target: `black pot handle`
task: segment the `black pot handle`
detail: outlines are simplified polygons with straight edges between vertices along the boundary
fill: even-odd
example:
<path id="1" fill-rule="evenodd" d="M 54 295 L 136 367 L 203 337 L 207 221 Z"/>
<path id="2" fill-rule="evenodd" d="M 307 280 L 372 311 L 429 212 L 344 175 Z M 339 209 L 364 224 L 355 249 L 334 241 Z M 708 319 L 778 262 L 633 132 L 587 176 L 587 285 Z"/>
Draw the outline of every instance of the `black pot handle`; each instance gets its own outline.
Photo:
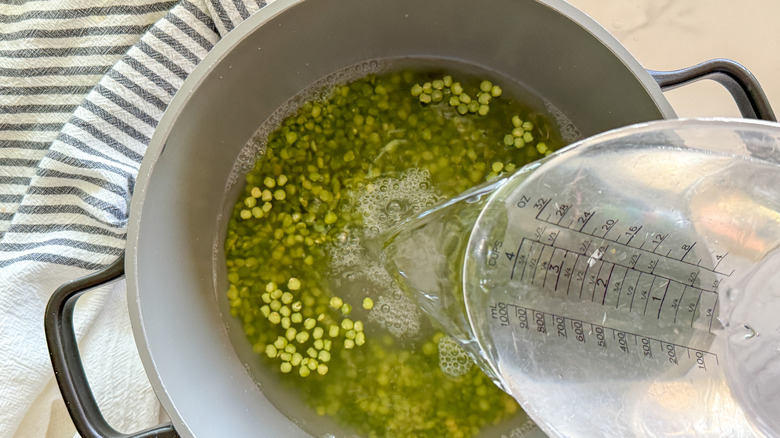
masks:
<path id="1" fill-rule="evenodd" d="M 648 71 L 663 91 L 669 90 L 703 79 L 710 79 L 719 83 L 727 89 L 735 101 L 743 117 L 777 122 L 777 120 L 766 96 L 757 80 L 745 67 L 734 61 L 726 59 L 713 59 L 688 68 L 672 71 Z"/>
<path id="2" fill-rule="evenodd" d="M 74 307 L 79 297 L 89 289 L 121 278 L 124 274 L 124 254 L 121 257 L 102 270 L 67 283 L 57 289 L 51 297 L 47 305 L 44 323 L 46 338 L 54 372 L 62 395 L 68 410 L 78 432 L 81 436 L 89 438 L 151 438 L 155 437 L 166 438 L 179 437 L 171 423 L 165 423 L 134 434 L 123 434 L 112 428 L 102 416 L 86 377 L 78 348 L 73 322 Z"/>

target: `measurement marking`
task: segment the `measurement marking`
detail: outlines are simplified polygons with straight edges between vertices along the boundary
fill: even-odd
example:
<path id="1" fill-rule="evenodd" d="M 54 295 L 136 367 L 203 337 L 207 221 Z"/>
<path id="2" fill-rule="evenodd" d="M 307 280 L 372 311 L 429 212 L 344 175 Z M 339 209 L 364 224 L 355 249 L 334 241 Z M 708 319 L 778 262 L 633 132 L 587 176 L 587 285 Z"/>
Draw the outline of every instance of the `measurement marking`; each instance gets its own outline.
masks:
<path id="1" fill-rule="evenodd" d="M 676 324 L 677 316 L 682 303 L 686 292 L 689 286 L 687 285 L 683 285 L 683 291 L 679 299 L 677 306 L 675 310 L 675 315 L 673 320 L 673 324 Z"/>
<path id="2" fill-rule="evenodd" d="M 547 266 L 545 270 L 544 268 L 544 275 L 542 287 L 543 288 L 545 288 L 547 275 L 552 264 L 551 262 L 557 248 L 551 246 L 553 249 L 548 260 L 547 261 Z M 540 259 L 541 257 L 541 252 L 540 254 Z M 542 251 L 543 252 L 544 248 Z"/>
<path id="3" fill-rule="evenodd" d="M 566 319 L 565 317 L 556 315 L 555 314 L 551 314 L 553 317 L 553 322 L 555 325 L 555 327 L 558 332 L 558 337 L 562 333 L 564 338 L 568 339 L 568 333 L 566 329 L 565 330 Z M 563 331 L 561 332 L 559 328 L 559 323 L 563 323 L 563 327 L 564 327 Z"/>
<path id="4" fill-rule="evenodd" d="M 669 280 L 664 291 L 659 308 L 657 317 L 660 321 L 660 315 L 663 308 L 663 303 L 664 305 L 665 298 L 668 292 L 669 286 L 671 284 L 671 280 Z"/>
<path id="5" fill-rule="evenodd" d="M 568 296 L 571 284 L 572 278 L 575 274 L 574 268 L 577 266 L 577 263 L 580 256 L 579 254 L 573 252 L 571 253 L 575 255 L 575 260 L 573 264 L 572 265 L 572 270 L 569 276 L 568 275 L 569 281 L 566 287 L 566 291 L 567 291 L 566 295 Z"/>
<path id="6" fill-rule="evenodd" d="M 515 270 L 517 263 L 521 256 L 520 255 L 522 247 L 526 239 L 524 237 L 518 247 L 518 248 L 512 268 L 510 278 L 510 280 L 513 280 Z"/>
<path id="7" fill-rule="evenodd" d="M 570 251 L 564 250 L 564 254 L 562 258 L 560 266 L 559 266 L 556 278 L 555 285 L 553 289 L 555 291 L 559 290 L 558 289 L 559 277 L 560 279 L 561 272 L 565 263 L 565 260 L 569 252 Z M 560 248 L 556 248 L 556 250 L 558 249 Z"/>
<path id="8" fill-rule="evenodd" d="M 570 209 L 570 205 L 563 204 L 557 209 L 555 213 L 558 214 L 560 213 L 560 217 L 556 223 L 556 225 L 560 225 L 561 220 L 564 218 Z"/>
<path id="9" fill-rule="evenodd" d="M 536 218 L 537 220 L 541 220 L 540 217 L 541 213 L 546 209 L 547 205 L 551 202 L 552 198 L 546 200 L 540 208 L 538 214 L 537 212 Z M 547 220 L 544 221 L 547 222 Z M 548 218 L 549 220 L 549 215 Z"/>
<path id="10" fill-rule="evenodd" d="M 572 251 L 543 242 L 526 238 L 523 238 L 523 240 L 518 248 L 518 255 L 513 264 L 512 270 L 510 275 L 510 279 L 513 279 L 516 271 L 516 266 L 519 261 L 521 251 L 526 239 L 534 245 L 538 244 L 544 247 L 549 247 L 555 250 L 562 250 L 576 255 L 577 259 L 572 267 L 572 276 L 569 277 L 569 281 L 567 285 L 567 295 L 569 295 L 572 281 L 570 278 L 577 274 L 574 269 L 580 255 L 588 257 L 592 257 L 587 254 L 589 249 L 593 245 L 593 241 L 587 241 L 585 249 L 582 253 Z M 648 274 L 663 280 L 667 280 L 684 285 L 688 285 L 689 283 L 654 272 L 659 265 L 660 259 L 656 259 L 653 263 L 648 264 L 649 271 L 650 272 L 635 268 L 641 258 L 642 254 L 638 254 L 634 261 L 633 265 L 616 262 L 604 262 L 601 258 L 597 259 L 603 263 L 609 263 L 641 273 Z M 530 263 L 534 263 L 534 272 L 531 281 L 532 285 L 534 281 L 538 263 L 541 259 L 543 248 L 535 262 L 530 257 L 526 260 L 525 267 Z M 697 267 L 714 273 L 718 275 L 728 276 L 729 274 L 713 271 L 689 262 L 685 262 L 672 257 L 675 263 L 683 263 Z M 587 274 L 591 267 L 589 263 L 581 282 L 579 298 L 581 298 L 584 291 L 584 283 L 587 279 Z M 717 286 L 710 289 L 706 289 L 702 287 L 696 287 L 690 284 L 693 287 L 700 290 L 717 293 Z M 525 269 L 523 269 L 523 273 L 521 279 L 526 277 L 524 275 Z M 533 251 L 533 248 L 529 253 L 529 257 Z M 608 244 L 604 249 L 610 248 Z M 546 276 L 543 285 L 546 284 Z M 631 308 L 633 305 L 633 298 L 632 303 Z M 558 235 L 561 233 L 555 233 Z M 647 252 L 649 251 L 643 250 L 641 250 Z M 556 281 L 557 286 L 558 281 Z"/>
<path id="11" fill-rule="evenodd" d="M 578 231 L 581 232 L 593 216 L 595 216 L 596 211 L 592 211 L 587 217 L 583 224 Z M 587 214 L 587 211 L 586 213 L 583 214 Z"/>
<path id="12" fill-rule="evenodd" d="M 639 228 L 637 228 L 625 244 L 627 246 L 628 246 L 633 238 L 634 237 L 635 237 L 642 228 L 644 226 L 639 226 Z"/>
<path id="13" fill-rule="evenodd" d="M 553 238 L 552 239 L 550 243 L 551 246 L 554 246 L 555 242 L 560 234 L 560 231 L 557 232 L 549 234 L 551 235 L 549 236 Z"/>
<path id="14" fill-rule="evenodd" d="M 730 273 L 721 272 L 716 269 L 720 262 L 726 257 L 727 253 L 722 256 L 715 256 L 718 258 L 718 262 L 712 269 L 701 265 L 702 259 L 695 263 L 683 260 L 687 256 L 684 256 L 680 259 L 668 257 L 673 250 L 670 250 L 666 255 L 660 254 L 655 252 L 662 243 L 668 238 L 670 234 L 664 235 L 653 250 L 642 248 L 649 242 L 646 240 L 638 247 L 633 247 L 628 245 L 628 242 L 624 243 L 619 242 L 619 237 L 616 239 L 612 239 L 605 236 L 609 231 L 602 236 L 596 236 L 595 231 L 591 233 L 582 230 L 596 212 L 590 215 L 583 226 L 579 230 L 566 228 L 563 230 L 568 230 L 578 234 L 604 240 L 605 241 L 615 243 L 627 249 L 633 249 L 641 251 L 644 253 L 650 253 L 673 260 L 677 263 L 682 263 L 691 266 L 693 266 L 704 269 L 713 273 L 726 276 L 730 276 L 734 273 L 733 269 Z M 538 238 L 537 240 L 541 242 L 542 237 L 546 231 L 547 227 L 537 229 Z M 555 233 L 554 242 L 560 237 L 560 231 Z M 582 252 L 585 254 L 593 242 L 591 238 L 589 246 Z M 552 222 L 546 222 L 554 226 L 561 227 Z M 696 243 L 695 241 L 688 250 L 690 251 Z M 635 268 L 636 262 L 630 267 Z M 640 226 L 637 233 L 642 227 Z M 614 224 L 610 229 L 614 228 Z M 654 243 L 652 240 L 650 243 Z"/>
<path id="15" fill-rule="evenodd" d="M 619 221 L 618 219 L 615 219 L 613 223 L 608 227 L 606 231 L 602 237 L 606 239 L 606 235 L 610 232 Z M 617 242 L 616 239 L 615 242 Z M 607 239 L 610 240 L 612 239 Z"/>
<path id="16" fill-rule="evenodd" d="M 652 251 L 654 254 L 657 249 L 665 240 L 669 235 L 670 234 L 666 234 L 666 235 L 662 237 L 660 241 L 656 244 L 656 246 Z"/>
<path id="17" fill-rule="evenodd" d="M 581 284 L 580 289 L 579 298 L 582 299 L 583 288 L 586 281 L 589 269 L 592 267 L 590 263 L 588 261 L 587 266 L 587 267 L 583 275 L 583 277 L 580 283 Z"/>
<path id="18" fill-rule="evenodd" d="M 587 253 L 594 244 L 600 244 L 591 239 L 584 240 L 584 249 L 582 254 L 563 248 L 556 247 L 561 230 L 545 238 L 544 234 L 548 227 L 541 227 L 537 230 L 543 234 L 537 236 L 541 239 L 536 241 L 544 246 L 551 246 L 555 249 L 560 249 L 567 252 L 571 252 L 575 254 L 575 263 L 572 267 L 572 273 L 567 282 L 567 290 L 566 294 L 569 295 L 571 291 L 571 287 L 572 277 L 578 273 L 575 269 L 579 260 L 579 255 L 583 255 L 587 256 Z M 642 227 L 640 226 L 637 230 L 625 244 L 617 242 L 619 241 L 605 237 L 601 237 L 602 241 L 613 242 L 617 243 L 629 251 L 638 249 L 640 253 L 634 254 L 631 258 L 634 264 L 622 262 L 618 262 L 614 263 L 615 265 L 638 271 L 639 273 L 646 272 L 637 269 L 637 267 L 642 255 L 648 252 L 654 252 L 643 249 L 643 245 L 651 242 L 647 240 L 638 248 L 629 246 L 628 243 L 631 242 Z M 717 275 L 727 277 L 733 275 L 734 269 L 729 273 L 720 272 L 717 269 L 721 263 L 720 262 L 729 254 L 718 255 L 716 265 L 711 268 L 705 267 L 701 265 L 702 259 L 695 263 L 684 260 L 697 243 L 694 241 L 684 254 L 680 257 L 669 258 L 667 254 L 667 259 L 673 261 L 673 263 L 681 263 L 709 271 Z M 523 239 L 518 247 L 518 257 L 513 261 L 510 275 L 510 279 L 514 280 L 514 275 L 517 270 L 517 264 L 521 262 L 519 255 L 523 250 L 526 238 Z M 673 281 L 685 285 L 684 280 L 673 279 L 661 274 L 654 272 L 658 267 L 658 261 L 656 261 L 650 270 L 649 274 L 665 280 Z M 693 288 L 705 291 L 717 293 L 717 286 L 713 290 L 711 287 L 706 289 L 704 288 L 712 285 L 700 285 L 700 287 L 695 287 L 694 285 L 699 273 L 693 280 L 688 279 L 687 284 L 690 284 Z M 582 280 L 580 284 L 580 300 L 584 291 L 584 281 L 587 281 L 587 275 L 592 267 L 589 263 L 585 271 L 586 276 Z M 584 229 L 596 213 L 595 211 L 587 216 L 577 216 L 582 218 L 584 222 L 580 230 Z M 536 261 L 533 271 L 533 276 L 531 280 L 531 284 L 535 284 L 535 278 L 538 268 L 538 264 L 541 259 L 541 251 Z M 655 237 L 660 240 L 656 245 L 656 250 L 668 239 L 670 235 L 668 232 L 666 235 Z M 529 256 L 525 261 L 523 268 L 522 279 L 525 279 L 525 269 L 529 263 L 533 263 Z M 600 238 L 595 235 L 573 229 L 568 230 L 585 236 L 589 235 L 595 238 Z M 620 295 L 629 285 L 622 285 L 616 303 L 618 309 L 621 298 Z M 556 292 L 560 286 L 560 269 L 557 273 L 555 283 Z M 602 300 L 602 304 L 606 304 L 606 294 L 609 293 L 609 285 L 607 285 Z M 640 291 L 636 290 L 632 296 L 630 307 L 630 311 L 633 311 L 634 296 Z M 595 303 L 595 284 L 591 296 L 591 301 Z M 549 206 L 552 200 L 547 200 L 542 207 L 543 209 Z M 674 324 L 679 314 L 679 307 L 675 311 Z M 551 244 L 540 241 L 543 238 L 552 240 Z M 695 311 L 692 316 L 691 327 L 695 322 Z M 604 236 L 607 236 L 611 229 L 615 228 L 613 224 Z M 569 235 L 565 235 L 563 240 L 569 241 Z M 542 285 L 546 288 L 546 274 Z M 575 222 L 579 222 L 579 219 L 571 221 L 570 226 Z M 564 215 L 567 215 L 571 207 L 564 212 Z M 644 314 L 646 313 L 647 303 L 646 301 Z M 623 278 L 627 278 L 627 271 Z M 529 255 L 532 255 L 533 251 L 532 249 Z M 531 242 L 535 241 L 529 238 L 528 238 Z M 610 283 L 612 274 L 610 272 Z M 668 282 L 667 287 L 671 285 Z M 684 293 L 687 293 L 684 287 Z M 699 305 L 697 301 L 697 310 Z M 561 226 L 552 224 L 557 227 Z M 563 222 L 559 220 L 558 222 Z M 655 255 L 660 256 L 660 254 Z M 638 277 L 637 284 L 639 279 Z"/>
<path id="19" fill-rule="evenodd" d="M 701 298 L 702 293 L 703 295 L 703 290 L 700 290 L 699 297 L 698 295 L 697 301 L 695 305 L 694 309 L 692 313 L 691 322 L 691 327 L 692 329 L 694 324 L 696 312 L 698 308 Z"/>
<path id="20" fill-rule="evenodd" d="M 525 270 L 528 265 L 530 261 L 530 258 L 531 252 L 533 249 L 533 241 L 531 241 L 531 250 L 529 250 L 529 252 L 528 256 L 525 260 L 525 262 L 523 265 L 523 270 L 520 277 L 521 281 L 524 280 L 525 276 L 524 277 Z M 527 240 L 524 237 L 523 241 Z"/>
<path id="21" fill-rule="evenodd" d="M 546 231 L 547 227 L 537 227 L 535 231 L 535 241 L 541 243 L 542 238 Z"/>
<path id="22" fill-rule="evenodd" d="M 531 278 L 530 284 L 533 285 L 534 279 L 535 281 L 536 272 L 538 268 L 539 262 L 541 258 L 542 253 L 544 249 L 543 247 L 539 252 L 539 256 L 537 258 L 535 262 L 533 262 L 534 269 Z M 537 243 L 544 245 L 544 244 L 540 242 L 534 242 Z"/>
<path id="23" fill-rule="evenodd" d="M 518 316 L 521 312 L 530 313 L 536 319 L 546 320 L 549 316 L 557 328 L 560 319 L 564 321 L 564 325 L 576 330 L 575 323 L 579 323 L 583 326 L 590 326 L 590 334 L 595 333 L 595 328 L 598 327 L 612 332 L 613 340 L 617 340 L 619 333 L 623 335 L 623 339 L 627 340 L 628 337 L 633 337 L 635 342 L 635 346 L 639 346 L 639 338 L 647 339 L 650 342 L 658 342 L 663 351 L 665 345 L 669 345 L 676 349 L 684 349 L 689 359 L 692 359 L 691 352 L 698 353 L 697 357 L 707 355 L 714 357 L 718 366 L 719 364 L 718 355 L 709 351 L 695 348 L 686 345 L 670 342 L 657 338 L 645 336 L 637 333 L 623 331 L 610 327 L 602 325 L 597 325 L 591 322 L 524 307 L 515 304 L 503 303 L 498 303 L 515 308 L 514 314 Z M 627 353 L 639 354 L 643 351 L 641 349 L 632 351 L 618 347 Z M 572 340 L 577 338 L 568 338 L 568 330 L 565 330 L 563 336 L 568 340 Z M 546 331 L 545 334 L 549 335 L 550 331 Z"/>
<path id="24" fill-rule="evenodd" d="M 593 283 L 593 289 L 591 302 L 595 302 L 595 296 L 596 286 L 598 285 L 598 281 L 600 277 L 601 270 L 603 269 L 605 263 L 602 262 L 602 263 L 597 274 Z"/>
<path id="25" fill-rule="evenodd" d="M 660 261 L 660 259 L 656 259 L 654 263 L 652 262 L 651 261 L 652 268 L 648 274 L 655 275 L 654 272 L 655 269 L 658 265 Z"/>
<path id="26" fill-rule="evenodd" d="M 699 270 L 695 271 L 693 278 L 692 276 L 691 278 L 691 282 L 690 286 L 694 286 L 694 284 L 699 274 Z"/>
<path id="27" fill-rule="evenodd" d="M 658 277 L 657 276 L 653 276 L 653 281 L 652 281 L 649 289 L 648 290 L 648 297 L 647 297 L 643 313 L 643 316 L 646 316 L 646 312 L 648 304 L 650 301 L 650 296 L 649 296 L 652 292 L 654 285 L 655 282 Z M 641 273 L 640 276 L 641 278 Z"/>
<path id="28" fill-rule="evenodd" d="M 587 244 L 583 250 L 582 256 L 583 255 L 587 255 L 588 250 L 592 243 L 592 240 L 588 240 L 587 243 Z"/>
<path id="29" fill-rule="evenodd" d="M 716 295 L 715 303 L 713 304 L 712 309 L 712 313 L 710 316 L 710 322 L 708 330 L 711 334 L 712 332 L 712 323 L 715 317 L 715 310 L 718 305 L 719 297 L 719 295 Z"/>
<path id="30" fill-rule="evenodd" d="M 643 254 L 638 254 L 636 259 L 635 259 L 633 264 L 630 268 L 630 269 L 635 270 L 637 264 L 642 255 Z"/>
<path id="31" fill-rule="evenodd" d="M 638 291 L 638 283 L 641 278 L 642 273 L 638 271 L 639 275 L 637 276 L 637 280 L 635 283 L 630 306 L 629 311 L 633 311 L 633 303 Z"/>
<path id="32" fill-rule="evenodd" d="M 720 263 L 729 253 L 727 252 L 721 256 L 717 256 L 716 254 L 717 263 L 714 265 L 713 270 L 717 269 L 717 268 Z M 733 274 L 733 271 L 732 272 Z"/>
<path id="33" fill-rule="evenodd" d="M 580 282 L 580 284 L 579 299 L 583 298 L 582 297 L 584 283 L 587 276 L 587 273 L 590 267 L 590 264 L 586 262 L 586 268 L 583 274 L 582 279 L 578 279 L 578 282 Z"/>
<path id="34" fill-rule="evenodd" d="M 629 270 L 628 267 L 625 272 L 623 277 L 620 282 L 620 288 L 618 291 L 618 296 L 615 308 L 617 309 L 619 306 L 620 299 L 622 294 L 622 291 L 625 286 L 625 279 Z"/>
<path id="35" fill-rule="evenodd" d="M 602 299 L 602 303 L 600 304 L 604 305 L 607 294 L 609 290 L 609 285 L 611 280 L 611 276 L 614 271 L 615 264 L 612 264 L 612 269 L 611 267 L 610 272 L 606 281 L 605 286 L 604 296 Z"/>
<path id="36" fill-rule="evenodd" d="M 683 261 L 688 254 L 693 248 L 696 244 L 698 242 L 694 242 L 688 249 L 685 253 L 680 259 L 680 261 Z"/>

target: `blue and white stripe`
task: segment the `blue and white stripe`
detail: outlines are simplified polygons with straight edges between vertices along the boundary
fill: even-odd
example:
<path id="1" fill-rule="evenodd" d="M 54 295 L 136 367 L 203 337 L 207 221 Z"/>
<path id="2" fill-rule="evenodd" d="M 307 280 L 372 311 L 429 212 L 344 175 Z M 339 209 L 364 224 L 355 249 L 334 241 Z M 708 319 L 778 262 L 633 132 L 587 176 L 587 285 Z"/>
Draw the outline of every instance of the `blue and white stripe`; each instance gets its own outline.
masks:
<path id="1" fill-rule="evenodd" d="M 68 2 L 68 8 L 58 7 L 51 2 L 13 2 L 2 7 L 10 13 L 0 16 L 3 30 L 0 35 L 0 191 L 0 264 L 7 265 L 39 256 L 50 263 L 62 263 L 90 269 L 106 265 L 117 251 L 106 251 L 107 247 L 123 249 L 123 240 L 110 239 L 85 246 L 66 229 L 43 227 L 65 217 L 72 223 L 121 234 L 126 224 L 128 203 L 136 173 L 147 145 L 166 107 L 184 80 L 220 37 L 265 4 L 262 0 L 230 0 L 203 2 L 184 0 L 174 5 L 169 1 L 124 5 L 89 4 L 99 2 Z M 73 249 L 75 256 L 63 256 Z M 22 244 L 30 239 L 36 244 Z M 36 47 L 25 47 L 32 41 Z"/>
<path id="2" fill-rule="evenodd" d="M 181 84 L 222 36 L 267 3 L 261 0 L 0 0 L 0 353 L 0 437 L 49 435 L 55 426 L 36 425 L 32 418 L 60 418 L 65 405 L 50 402 L 53 378 L 42 332 L 42 320 L 47 299 L 60 284 L 110 264 L 124 250 L 130 201 L 140 163 L 159 120 Z M 107 417 L 132 428 L 156 422 L 149 414 L 157 404 L 140 367 L 123 306 L 125 292 L 114 287 L 85 298 L 77 319 L 77 335 L 87 343 L 82 352 L 87 363 L 97 350 L 117 352 L 100 358 L 97 375 L 87 374 L 100 389 L 102 381 L 110 387 L 118 376 L 134 398 L 129 411 L 126 399 L 102 404 Z M 104 396 L 97 390 L 98 402 Z"/>

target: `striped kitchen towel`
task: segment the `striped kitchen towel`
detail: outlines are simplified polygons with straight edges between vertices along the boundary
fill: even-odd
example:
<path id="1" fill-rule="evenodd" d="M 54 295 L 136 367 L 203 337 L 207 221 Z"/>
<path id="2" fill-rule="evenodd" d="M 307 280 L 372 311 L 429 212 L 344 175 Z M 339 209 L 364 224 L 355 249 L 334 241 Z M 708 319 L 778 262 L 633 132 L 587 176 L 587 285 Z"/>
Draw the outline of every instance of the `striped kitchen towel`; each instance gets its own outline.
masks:
<path id="1" fill-rule="evenodd" d="M 155 128 L 169 102 L 190 72 L 222 36 L 267 3 L 263 0 L 0 0 L 0 437 L 68 437 L 76 435 L 52 374 L 43 329 L 44 310 L 50 295 L 59 285 L 110 264 L 124 250 L 130 201 L 139 165 Z M 87 373 L 98 401 L 110 423 L 122 431 L 139 430 L 159 422 L 159 406 L 143 370 L 134 343 L 127 314 L 124 282 L 87 293 L 76 308 L 76 328 Z"/>

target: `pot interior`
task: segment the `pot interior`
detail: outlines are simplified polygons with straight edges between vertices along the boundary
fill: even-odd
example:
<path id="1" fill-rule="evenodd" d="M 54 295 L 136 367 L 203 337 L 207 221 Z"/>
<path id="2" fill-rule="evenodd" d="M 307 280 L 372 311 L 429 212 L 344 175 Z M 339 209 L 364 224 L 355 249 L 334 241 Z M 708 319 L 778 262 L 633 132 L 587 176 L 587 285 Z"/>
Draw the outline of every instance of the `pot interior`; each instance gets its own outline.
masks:
<path id="1" fill-rule="evenodd" d="M 512 80 L 551 103 L 585 136 L 637 122 L 673 117 L 673 112 L 646 71 L 602 28 L 563 1 L 497 0 L 488 3 L 459 0 L 339 0 L 279 0 L 254 15 L 225 37 L 188 78 L 158 127 L 140 171 L 132 206 L 128 243 L 128 288 L 131 316 L 140 353 L 159 398 L 181 436 L 308 436 L 270 403 L 242 361 L 242 333 L 229 333 L 220 303 L 224 303 L 224 260 L 221 254 L 225 207 L 235 201 L 225 190 L 236 159 L 255 131 L 275 110 L 312 83 L 343 68 L 376 59 L 407 58 L 446 59 L 470 65 Z"/>

